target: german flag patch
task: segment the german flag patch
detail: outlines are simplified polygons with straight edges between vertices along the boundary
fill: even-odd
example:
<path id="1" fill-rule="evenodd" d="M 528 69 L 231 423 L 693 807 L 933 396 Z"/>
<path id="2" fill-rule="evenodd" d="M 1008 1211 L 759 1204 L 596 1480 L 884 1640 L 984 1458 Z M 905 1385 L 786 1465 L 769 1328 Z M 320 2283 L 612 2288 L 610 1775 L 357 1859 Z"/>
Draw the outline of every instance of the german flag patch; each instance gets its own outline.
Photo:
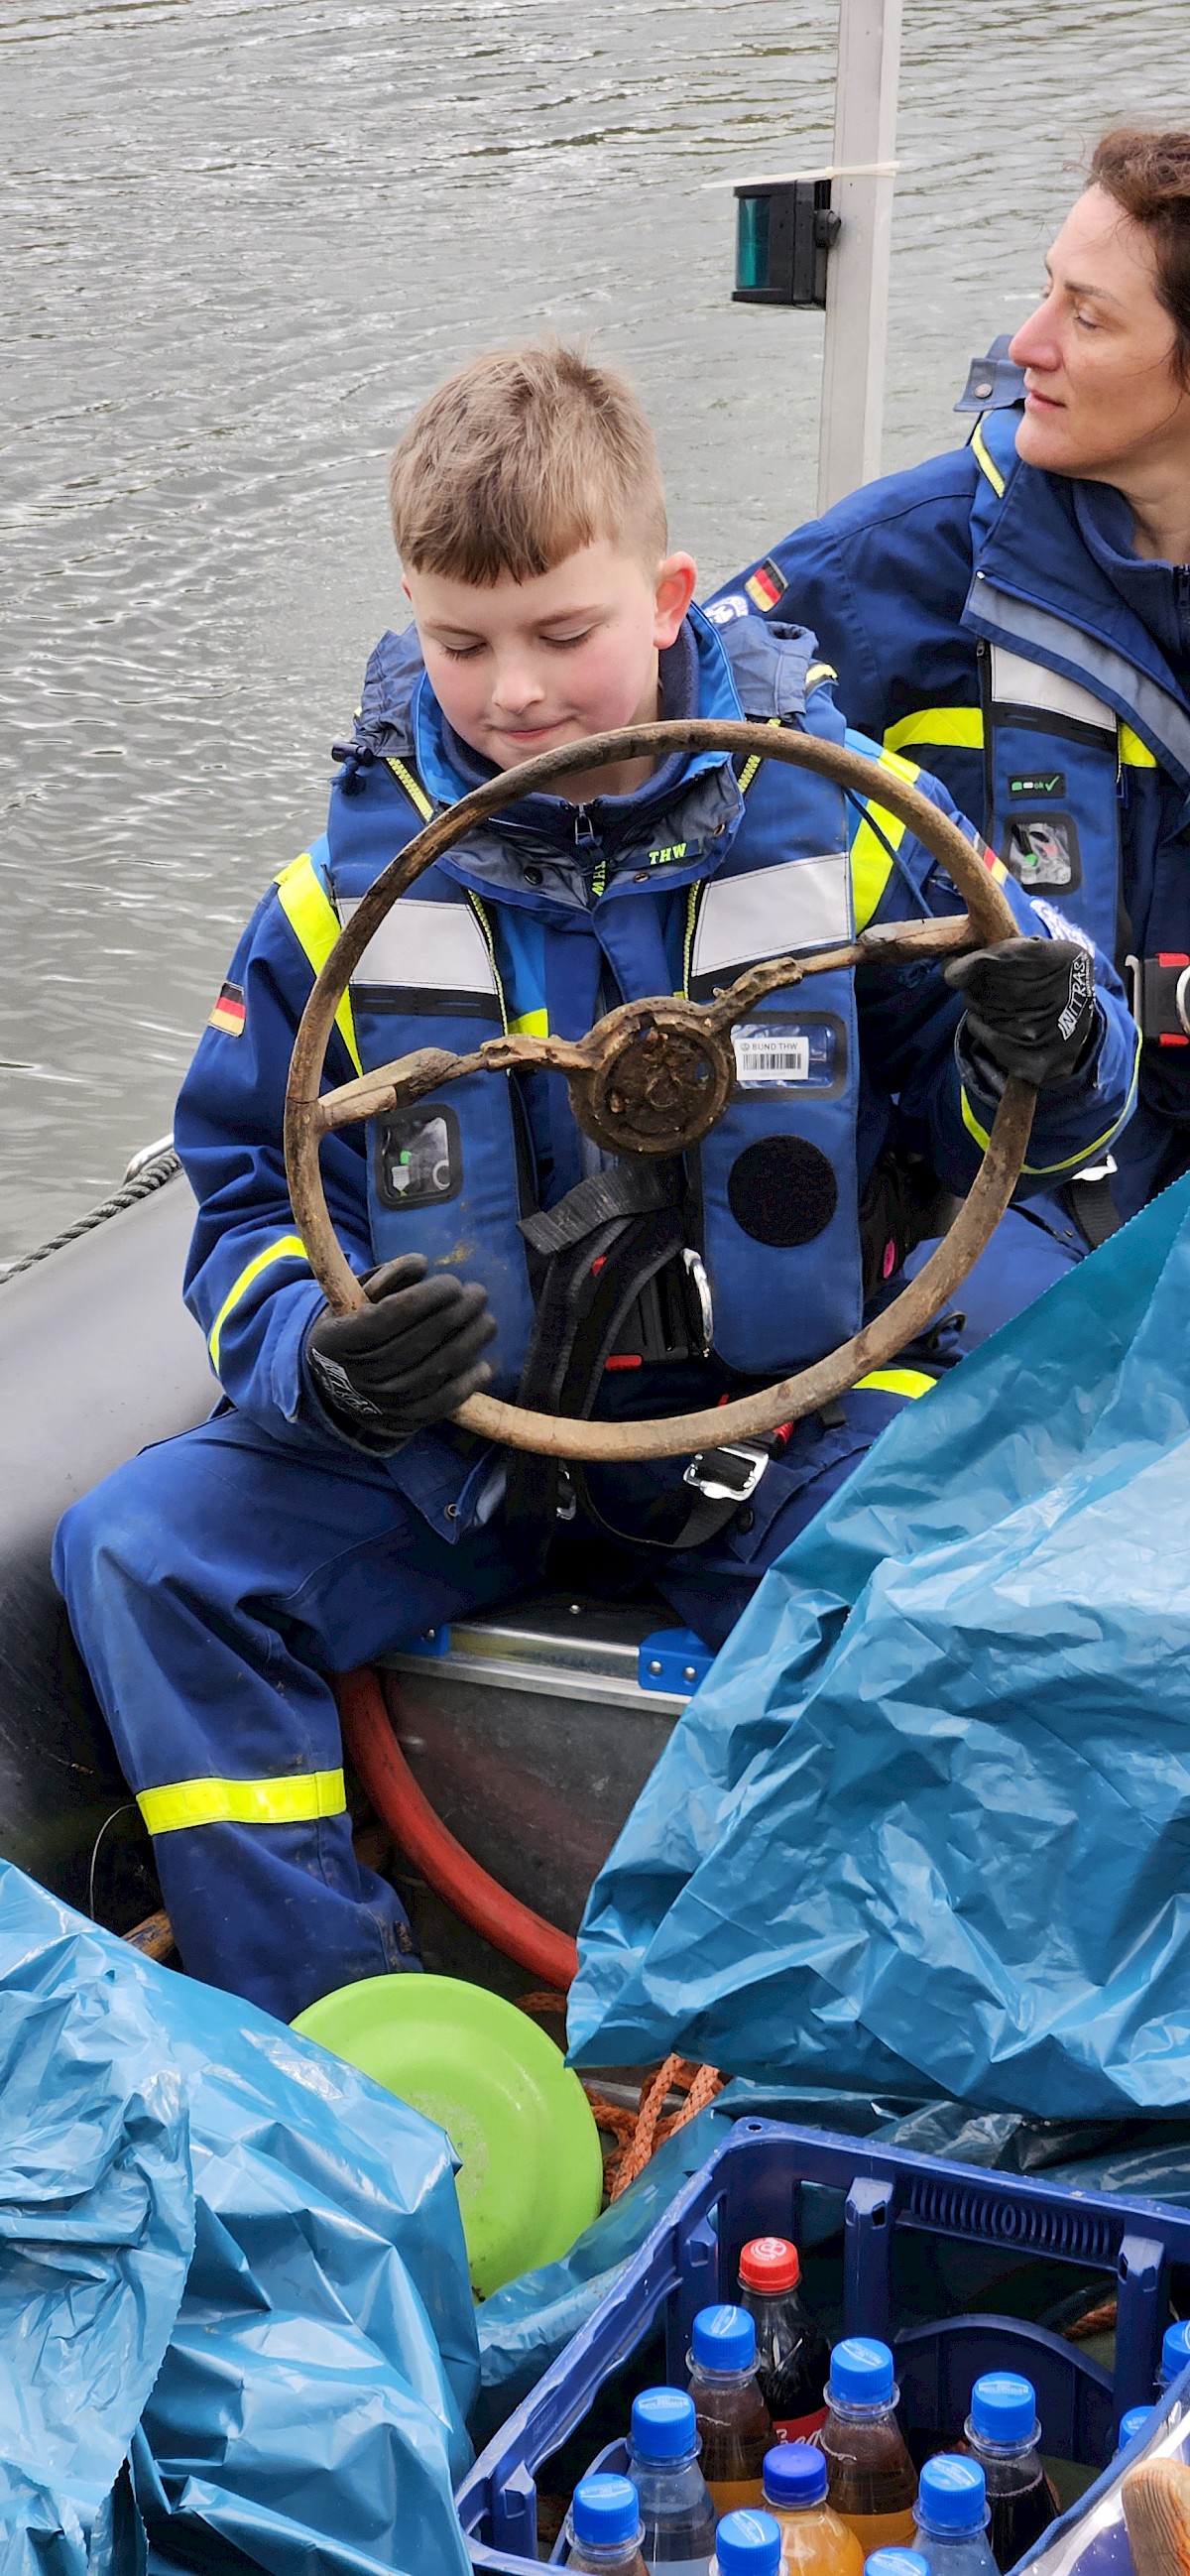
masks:
<path id="1" fill-rule="evenodd" d="M 209 1016 L 208 1026 L 233 1036 L 241 1034 L 245 1025 L 246 1011 L 243 988 L 234 983 L 226 982 L 221 987 L 216 1003 Z"/>
<path id="2" fill-rule="evenodd" d="M 776 607 L 788 587 L 780 568 L 772 559 L 766 559 L 744 584 L 745 592 L 758 610 L 765 614 Z"/>

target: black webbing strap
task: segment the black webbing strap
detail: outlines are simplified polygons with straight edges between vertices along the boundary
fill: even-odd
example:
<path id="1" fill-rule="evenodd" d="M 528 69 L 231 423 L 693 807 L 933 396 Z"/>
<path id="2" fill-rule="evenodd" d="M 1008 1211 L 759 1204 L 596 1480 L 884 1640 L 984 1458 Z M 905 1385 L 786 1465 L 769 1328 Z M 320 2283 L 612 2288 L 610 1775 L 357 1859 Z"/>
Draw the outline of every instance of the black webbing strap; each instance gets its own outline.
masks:
<path id="1" fill-rule="evenodd" d="M 1112 1199 L 1109 1170 L 1105 1168 L 1092 1174 L 1074 1176 L 1059 1194 L 1079 1232 L 1090 1249 L 1097 1249 L 1120 1229 L 1123 1222 Z"/>
<path id="2" fill-rule="evenodd" d="M 577 1246 L 599 1227 L 615 1219 L 649 1213 L 674 1204 L 675 1193 L 668 1163 L 629 1160 L 613 1163 L 576 1184 L 554 1208 L 521 1219 L 519 1229 L 536 1253 L 549 1258 Z"/>

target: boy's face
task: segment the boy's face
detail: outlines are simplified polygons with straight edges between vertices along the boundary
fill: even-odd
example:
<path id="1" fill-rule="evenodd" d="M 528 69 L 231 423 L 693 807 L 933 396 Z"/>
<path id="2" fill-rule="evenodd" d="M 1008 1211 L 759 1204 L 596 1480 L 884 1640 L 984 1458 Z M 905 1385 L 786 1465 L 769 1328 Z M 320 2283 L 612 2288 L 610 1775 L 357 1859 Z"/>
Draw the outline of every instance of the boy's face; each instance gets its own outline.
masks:
<path id="1" fill-rule="evenodd" d="M 686 554 L 670 555 L 653 574 L 638 554 L 602 538 L 574 553 L 543 575 L 518 583 L 509 576 L 486 588 L 437 573 L 411 571 L 405 580 L 431 685 L 450 724 L 464 741 L 502 770 L 564 743 L 625 725 L 655 720 L 658 712 L 658 653 L 675 640 L 693 595 L 697 568 Z M 599 794 L 629 793 L 649 775 L 654 764 L 645 759 L 555 781 L 552 791 L 581 801 Z"/>

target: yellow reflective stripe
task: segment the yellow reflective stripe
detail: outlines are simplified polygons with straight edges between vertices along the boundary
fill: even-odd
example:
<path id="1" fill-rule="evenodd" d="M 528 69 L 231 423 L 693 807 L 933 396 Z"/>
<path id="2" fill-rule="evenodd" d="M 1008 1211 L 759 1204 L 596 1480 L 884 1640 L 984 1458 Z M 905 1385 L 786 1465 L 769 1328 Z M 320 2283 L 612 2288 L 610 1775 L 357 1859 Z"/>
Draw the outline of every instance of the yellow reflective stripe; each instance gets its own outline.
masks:
<path id="1" fill-rule="evenodd" d="M 316 977 L 331 953 L 341 931 L 338 916 L 309 853 L 304 853 L 276 878 L 279 902 Z M 363 1070 L 357 1043 L 349 991 L 344 993 L 336 1012 L 336 1022 L 357 1074 Z"/>
<path id="2" fill-rule="evenodd" d="M 346 1812 L 345 1777 L 342 1769 L 251 1780 L 210 1777 L 195 1779 L 141 1791 L 136 1799 L 149 1832 L 154 1835 L 219 1823 L 273 1826 L 316 1821 Z"/>
<path id="3" fill-rule="evenodd" d="M 746 795 L 757 773 L 763 764 L 763 755 L 757 753 L 747 759 L 738 779 L 741 795 Z M 773 717 L 766 720 L 766 727 L 780 729 L 781 721 L 780 717 Z"/>
<path id="4" fill-rule="evenodd" d="M 283 1237 L 253 1258 L 239 1275 L 219 1310 L 210 1334 L 208 1345 L 213 1368 L 218 1369 L 221 1332 L 228 1317 L 265 1269 L 280 1260 L 308 1261 L 304 1244 L 300 1237 L 294 1234 Z"/>
<path id="5" fill-rule="evenodd" d="M 549 1036 L 548 1010 L 540 1009 L 512 1018 L 507 1025 L 507 1034 L 527 1034 L 543 1039 Z"/>
<path id="6" fill-rule="evenodd" d="M 686 923 L 684 942 L 681 992 L 684 996 L 689 997 L 693 946 L 702 891 L 702 881 L 694 881 L 688 890 Z"/>
<path id="7" fill-rule="evenodd" d="M 998 497 L 1002 497 L 1006 487 L 1005 479 L 991 457 L 983 440 L 981 423 L 977 423 L 970 442 L 980 467 Z"/>
<path id="8" fill-rule="evenodd" d="M 807 671 L 805 685 L 807 694 L 824 683 L 836 681 L 838 675 L 836 669 L 826 661 L 810 665 Z"/>
<path id="9" fill-rule="evenodd" d="M 398 759 L 390 758 L 387 764 L 423 820 L 428 821 L 433 815 L 433 805 L 413 773 Z"/>
<path id="10" fill-rule="evenodd" d="M 856 1382 L 857 1389 L 870 1389 L 897 1394 L 913 1399 L 921 1397 L 936 1385 L 936 1379 L 926 1374 L 912 1369 L 891 1368 L 873 1372 Z"/>
<path id="11" fill-rule="evenodd" d="M 982 751 L 984 739 L 983 715 L 979 708 L 959 707 L 934 707 L 924 709 L 902 719 L 887 730 L 883 738 L 886 751 L 899 752 L 908 744 L 949 746 Z"/>
<path id="12" fill-rule="evenodd" d="M 1125 723 L 1120 721 L 1118 735 L 1119 760 L 1121 765 L 1156 768 L 1158 764 L 1155 755 L 1133 730 Z"/>
<path id="13" fill-rule="evenodd" d="M 1138 1085 L 1141 1039 L 1138 1031 L 1135 1040 L 1133 1065 L 1127 1100 L 1119 1115 L 1097 1140 L 1081 1146 L 1077 1152 L 1059 1162 L 1047 1165 L 1022 1164 L 1022 1174 L 1032 1177 L 1048 1177 L 1069 1172 L 1076 1174 L 1087 1165 L 1092 1165 L 1107 1152 L 1132 1110 Z M 985 1152 L 991 1139 L 977 1119 L 968 1100 L 965 1089 L 961 1089 L 961 1107 L 964 1126 Z"/>

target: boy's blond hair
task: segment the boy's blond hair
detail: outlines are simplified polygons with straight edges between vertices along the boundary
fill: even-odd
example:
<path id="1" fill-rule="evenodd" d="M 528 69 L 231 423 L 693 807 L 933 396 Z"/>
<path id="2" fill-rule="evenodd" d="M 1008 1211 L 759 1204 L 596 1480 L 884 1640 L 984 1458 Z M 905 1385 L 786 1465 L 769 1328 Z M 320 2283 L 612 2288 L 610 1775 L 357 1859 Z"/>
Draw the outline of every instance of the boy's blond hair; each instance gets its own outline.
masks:
<path id="1" fill-rule="evenodd" d="M 388 484 L 396 547 L 407 569 L 442 574 L 479 587 L 491 587 L 504 576 L 521 582 L 551 570 L 573 552 L 604 537 L 639 552 L 653 570 L 665 555 L 668 541 L 664 494 L 653 434 L 635 392 L 617 369 L 590 364 L 577 350 L 555 342 L 492 351 L 471 360 L 432 394 L 412 420 L 392 458 Z"/>

